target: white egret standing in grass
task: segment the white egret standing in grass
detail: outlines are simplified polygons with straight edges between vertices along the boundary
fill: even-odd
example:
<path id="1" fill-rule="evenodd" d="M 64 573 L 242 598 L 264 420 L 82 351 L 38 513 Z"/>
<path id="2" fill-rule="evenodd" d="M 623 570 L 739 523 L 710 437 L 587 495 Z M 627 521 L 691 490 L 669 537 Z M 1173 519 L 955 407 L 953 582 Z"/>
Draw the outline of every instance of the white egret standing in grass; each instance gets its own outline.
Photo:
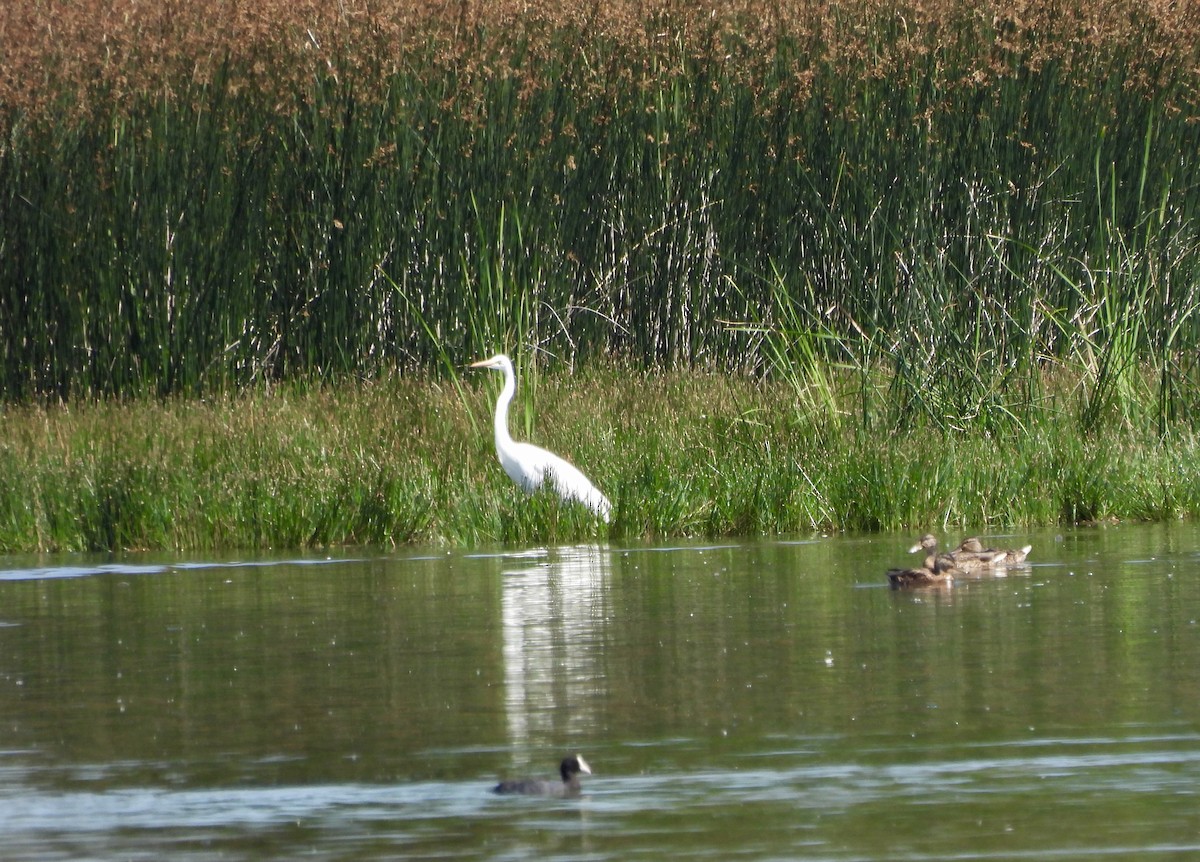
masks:
<path id="1" fill-rule="evenodd" d="M 540 447 L 527 443 L 514 441 L 508 432 L 507 419 L 508 408 L 516 390 L 516 378 L 511 360 L 505 354 L 497 354 L 489 359 L 471 363 L 470 368 L 485 368 L 502 372 L 505 378 L 503 388 L 497 400 L 494 418 L 494 438 L 498 458 L 505 471 L 513 481 L 527 493 L 532 493 L 548 480 L 561 500 L 581 502 L 608 523 L 611 511 L 610 501 L 578 469 L 562 458 Z"/>

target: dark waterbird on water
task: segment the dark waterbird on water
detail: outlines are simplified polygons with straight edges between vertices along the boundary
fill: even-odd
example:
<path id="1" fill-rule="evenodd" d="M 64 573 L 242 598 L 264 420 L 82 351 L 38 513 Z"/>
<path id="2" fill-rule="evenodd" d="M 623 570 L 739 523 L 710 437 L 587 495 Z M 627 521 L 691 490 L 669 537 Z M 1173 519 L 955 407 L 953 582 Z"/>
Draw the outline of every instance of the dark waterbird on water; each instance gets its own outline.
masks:
<path id="1" fill-rule="evenodd" d="M 547 781 L 532 779 L 502 781 L 493 788 L 493 792 L 500 794 L 514 794 L 559 797 L 577 796 L 581 791 L 580 774 L 591 774 L 591 769 L 582 757 L 577 754 L 563 759 L 560 765 L 561 781 Z"/>

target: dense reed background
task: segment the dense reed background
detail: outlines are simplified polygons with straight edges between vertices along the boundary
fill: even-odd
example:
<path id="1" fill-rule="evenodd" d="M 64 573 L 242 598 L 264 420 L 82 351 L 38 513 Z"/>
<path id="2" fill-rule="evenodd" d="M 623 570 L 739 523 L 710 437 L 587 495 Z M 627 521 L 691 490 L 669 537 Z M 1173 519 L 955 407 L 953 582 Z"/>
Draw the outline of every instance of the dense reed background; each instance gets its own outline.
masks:
<path id="1" fill-rule="evenodd" d="M 1164 423 L 1191 411 L 1196 394 L 1200 97 L 1200 22 L 1193 3 L 1074 3 L 737 2 L 718 11 L 689 4 L 337 3 L 7 3 L 3 16 L 0 296 L 0 394 L 9 399 L 71 394 L 212 391 L 263 379 L 423 368 L 517 344 L 571 360 L 612 353 L 649 368 L 683 365 L 762 372 L 781 362 L 808 388 L 826 361 L 890 375 L 898 413 L 1021 414 L 1041 398 L 1046 365 L 1064 363 L 1082 379 L 1085 422 L 1116 405 Z"/>
<path id="2" fill-rule="evenodd" d="M 10 405 L 6 434 L 43 421 L 19 405 L 63 403 L 88 426 L 96 398 L 193 396 L 260 399 L 281 382 L 343 386 L 400 375 L 456 384 L 462 363 L 505 348 L 522 362 L 531 399 L 546 368 L 733 372 L 762 382 L 791 434 L 821 434 L 847 458 L 909 441 L 902 457 L 917 465 L 970 448 L 981 484 L 1008 487 L 1002 461 L 1040 462 L 1066 434 L 1131 455 L 1170 502 L 1105 508 L 1115 484 L 1092 501 L 953 505 L 931 473 L 919 485 L 943 495 L 942 517 L 1020 521 L 1194 511 L 1156 447 L 1180 457 L 1191 444 L 1200 389 L 1200 5 L 1188 3 L 1071 0 L 1055 3 L 740 0 L 717 9 L 679 2 L 581 4 L 494 2 L 76 2 L 53 1 L 0 7 L 0 401 Z M 353 529 L 330 514 L 292 521 L 266 500 L 327 500 L 308 473 L 297 488 L 244 492 L 205 530 L 163 510 L 171 529 L 118 527 L 140 501 L 221 497 L 221 490 L 158 486 L 144 454 L 75 474 L 71 454 L 37 456 L 0 437 L 13 508 L 24 505 L 26 465 L 63 457 L 63 469 L 26 478 L 94 487 L 98 502 L 57 540 L 54 517 L 11 514 L 14 547 L 236 543 L 267 544 L 493 535 L 503 531 L 449 526 L 442 509 L 387 514 L 375 529 L 365 501 L 400 493 L 380 468 L 377 486 L 355 486 Z M 689 532 L 896 525 L 929 516 L 900 504 L 866 515 L 829 503 L 789 509 L 795 490 L 761 490 L 763 512 L 735 517 L 720 507 L 721 490 L 686 478 L 670 495 L 685 511 L 641 512 L 620 530 Z M 607 444 L 590 453 L 603 476 L 629 483 L 639 469 Z M 873 482 L 842 482 L 866 499 L 885 500 L 896 477 L 881 469 Z M 590 427 L 611 427 L 601 399 Z M 127 411 L 172 409 L 135 400 Z M 413 467 L 433 489 L 438 471 Z"/>

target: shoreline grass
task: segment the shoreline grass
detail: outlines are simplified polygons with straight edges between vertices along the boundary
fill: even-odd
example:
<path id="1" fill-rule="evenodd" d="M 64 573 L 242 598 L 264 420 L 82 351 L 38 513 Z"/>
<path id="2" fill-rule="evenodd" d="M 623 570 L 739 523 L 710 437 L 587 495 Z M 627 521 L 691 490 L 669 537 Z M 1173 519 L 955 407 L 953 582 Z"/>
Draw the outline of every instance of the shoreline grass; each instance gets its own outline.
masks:
<path id="1" fill-rule="evenodd" d="M 578 506 L 561 505 L 547 493 L 527 498 L 512 485 L 495 460 L 488 421 L 496 388 L 469 378 L 460 391 L 436 380 L 392 376 L 378 381 L 317 385 L 294 384 L 208 399 L 145 399 L 6 408 L 0 416 L 0 552 L 144 549 L 213 550 L 407 544 L 551 543 L 609 539 L 807 534 L 817 531 L 1023 526 L 1106 519 L 1164 520 L 1200 515 L 1200 442 L 1191 433 L 1161 437 L 1114 422 L 1084 434 L 1072 412 L 1045 409 L 1020 428 L 950 430 L 919 419 L 892 432 L 873 433 L 803 405 L 791 386 L 703 372 L 648 374 L 607 365 L 575 374 L 527 374 L 535 397 L 516 401 L 510 423 L 519 438 L 528 420 L 534 439 L 582 467 L 614 502 L 614 521 L 606 528 Z"/>

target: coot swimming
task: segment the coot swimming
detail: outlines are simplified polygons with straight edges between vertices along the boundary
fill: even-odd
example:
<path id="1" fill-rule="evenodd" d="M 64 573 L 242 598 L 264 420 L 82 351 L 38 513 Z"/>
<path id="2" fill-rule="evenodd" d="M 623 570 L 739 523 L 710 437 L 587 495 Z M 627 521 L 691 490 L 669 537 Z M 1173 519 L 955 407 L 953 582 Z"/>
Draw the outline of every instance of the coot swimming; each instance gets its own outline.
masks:
<path id="1" fill-rule="evenodd" d="M 583 758 L 577 754 L 563 759 L 560 765 L 561 781 L 547 781 L 531 779 L 502 781 L 493 788 L 493 792 L 500 794 L 517 794 L 562 797 L 579 795 L 581 789 L 579 774 L 591 774 L 591 769 Z"/>

